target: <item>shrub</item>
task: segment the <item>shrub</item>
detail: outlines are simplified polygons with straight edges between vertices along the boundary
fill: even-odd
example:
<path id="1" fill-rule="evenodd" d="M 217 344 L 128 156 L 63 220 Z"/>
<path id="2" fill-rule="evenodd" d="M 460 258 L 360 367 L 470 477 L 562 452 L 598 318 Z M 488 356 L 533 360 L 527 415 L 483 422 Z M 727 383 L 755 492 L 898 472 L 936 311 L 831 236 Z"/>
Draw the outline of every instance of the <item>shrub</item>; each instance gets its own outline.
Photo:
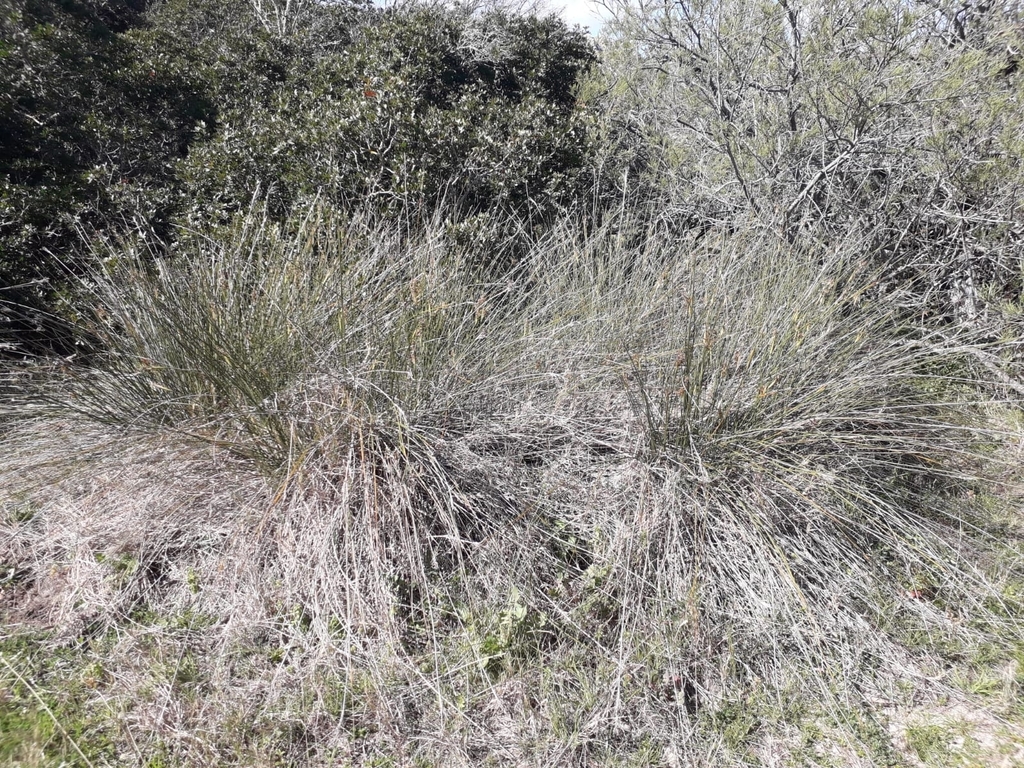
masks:
<path id="1" fill-rule="evenodd" d="M 298 30 L 283 38 L 256 31 L 238 33 L 213 66 L 217 90 L 225 94 L 218 132 L 214 140 L 196 148 L 182 169 L 183 183 L 197 202 L 188 219 L 196 224 L 212 214 L 224 222 L 247 205 L 255 189 L 267 196 L 270 215 L 282 220 L 296 202 L 317 196 L 342 205 L 397 211 L 409 206 L 430 209 L 444 199 L 471 214 L 499 209 L 527 217 L 546 217 L 583 191 L 589 152 L 585 112 L 575 104 L 575 87 L 596 59 L 587 39 L 553 17 L 536 19 L 495 12 L 476 17 L 455 11 L 413 6 L 405 9 L 362 10 L 355 25 Z M 225 55 L 241 67 L 224 66 Z"/>
<path id="2" fill-rule="evenodd" d="M 1020 290 L 1019 198 L 1024 178 L 1024 149 L 1016 129 L 1024 108 L 1022 82 L 1014 57 L 1022 42 L 1019 10 L 938 3 L 913 5 L 879 0 L 864 4 L 840 2 L 826 6 L 782 1 L 704 0 L 657 8 L 647 3 L 620 2 L 608 58 L 631 86 L 620 107 L 666 143 L 664 184 L 671 188 L 671 216 L 697 227 L 726 226 L 748 212 L 786 238 L 809 231 L 817 238 L 843 237 L 843 233 L 871 228 L 876 236 L 867 248 L 903 287 L 913 285 L 918 299 L 943 316 L 977 320 L 988 297 L 1014 297 Z"/>
<path id="3" fill-rule="evenodd" d="M 56 295 L 67 286 L 67 276 L 84 268 L 82 242 L 98 229 L 133 227 L 165 233 L 169 216 L 177 201 L 173 193 L 174 161 L 183 156 L 210 110 L 199 83 L 173 54 L 174 39 L 139 31 L 141 9 L 131 4 L 31 2 L 7 3 L 1 19 L 4 45 L 0 49 L 0 133 L 5 135 L 0 160 L 0 345 L 39 345 L 67 343 L 67 338 L 52 338 L 61 324 L 53 315 Z"/>

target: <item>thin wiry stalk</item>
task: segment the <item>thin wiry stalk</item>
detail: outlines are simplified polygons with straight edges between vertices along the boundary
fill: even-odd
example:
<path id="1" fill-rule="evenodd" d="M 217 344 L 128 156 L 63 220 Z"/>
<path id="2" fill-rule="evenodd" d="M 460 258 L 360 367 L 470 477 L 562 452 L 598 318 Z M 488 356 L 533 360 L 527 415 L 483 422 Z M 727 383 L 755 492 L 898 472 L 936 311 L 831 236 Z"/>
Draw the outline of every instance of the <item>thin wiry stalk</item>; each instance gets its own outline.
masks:
<path id="1" fill-rule="evenodd" d="M 902 625 L 963 645 L 1020 637 L 1020 622 L 984 568 L 995 543 L 981 497 L 998 458 L 985 448 L 1005 439 L 973 397 L 963 341 L 922 333 L 874 293 L 855 240 L 832 252 L 804 251 L 757 232 L 733 232 L 688 244 L 645 222 L 610 222 L 606 230 L 584 232 L 567 223 L 504 280 L 483 279 L 439 228 L 398 240 L 355 223 L 342 227 L 323 210 L 287 231 L 249 219 L 232 235 L 157 267 L 127 260 L 99 283 L 93 332 L 108 344 L 92 369 L 54 373 L 47 388 L 48 414 L 31 409 L 10 425 L 0 479 L 4 534 L 0 556 L 35 586 L 64 578 L 38 609 L 68 636 L 91 626 L 118 635 L 104 664 L 121 670 L 104 695 L 133 705 L 129 728 L 141 755 L 169 743 L 184 763 L 241 762 L 230 734 L 240 723 L 303 722 L 304 731 L 276 741 L 297 764 L 329 764 L 338 750 L 477 765 L 485 755 L 522 763 L 582 765 L 647 740 L 659 759 L 740 762 L 712 729 L 729 698 L 786 697 L 793 686 L 850 734 L 862 690 L 876 677 L 907 675 L 928 659 L 901 644 Z M 181 683 L 190 654 L 201 657 L 202 698 Z M 158 686 L 150 682 L 158 664 L 175 671 Z M 144 610 L 172 618 L 156 629 Z"/>

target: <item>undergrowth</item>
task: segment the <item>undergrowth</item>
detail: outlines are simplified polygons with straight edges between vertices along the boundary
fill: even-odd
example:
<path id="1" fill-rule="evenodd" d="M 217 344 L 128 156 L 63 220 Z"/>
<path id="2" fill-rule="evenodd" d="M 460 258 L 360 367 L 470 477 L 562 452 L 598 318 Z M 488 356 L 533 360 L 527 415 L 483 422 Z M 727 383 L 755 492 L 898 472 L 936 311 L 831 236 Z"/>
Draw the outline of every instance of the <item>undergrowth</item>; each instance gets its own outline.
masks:
<path id="1" fill-rule="evenodd" d="M 645 219 L 612 221 L 596 231 L 568 221 L 539 243 L 524 263 L 503 276 L 482 272 L 479 255 L 435 225 L 422 234 L 386 233 L 318 206 L 287 227 L 270 224 L 255 210 L 219 239 L 195 239 L 172 261 L 124 252 L 92 277 L 93 308 L 85 329 L 103 352 L 18 389 L 0 466 L 3 566 L 21 575 L 4 583 L 4 608 L 13 626 L 45 627 L 55 648 L 85 637 L 109 638 L 104 649 L 79 653 L 106 673 L 87 703 L 128 714 L 112 738 L 138 764 L 354 764 L 741 765 L 780 750 L 808 764 L 884 764 L 898 758 L 874 700 L 903 683 L 940 690 L 930 667 L 959 663 L 950 648 L 1020 648 L 1019 565 L 993 534 L 1000 522 L 987 493 L 1012 475 L 1010 461 L 992 446 L 1007 445 L 1011 429 L 994 421 L 973 379 L 967 337 L 928 332 L 881 290 L 863 255 L 867 235 L 826 248 L 747 229 L 687 240 Z"/>

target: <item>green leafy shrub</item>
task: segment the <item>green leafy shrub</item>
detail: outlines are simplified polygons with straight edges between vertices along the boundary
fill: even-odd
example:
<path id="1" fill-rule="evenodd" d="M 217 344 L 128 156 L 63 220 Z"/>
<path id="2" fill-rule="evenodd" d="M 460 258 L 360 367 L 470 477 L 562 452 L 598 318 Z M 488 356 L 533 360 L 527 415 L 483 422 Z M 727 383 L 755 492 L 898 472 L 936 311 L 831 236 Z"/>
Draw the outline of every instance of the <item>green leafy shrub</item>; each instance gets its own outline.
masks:
<path id="1" fill-rule="evenodd" d="M 0 344 L 47 344 L 59 324 L 53 316 L 55 295 L 67 284 L 67 275 L 81 270 L 87 258 L 81 245 L 94 231 L 130 227 L 164 233 L 176 201 L 173 188 L 176 160 L 184 155 L 210 111 L 201 86 L 181 58 L 176 58 L 174 38 L 139 30 L 141 6 L 77 1 L 65 3 L 24 0 L 5 6 L 0 21 L 4 42 L 0 54 L 0 196 Z"/>
<path id="2" fill-rule="evenodd" d="M 356 24 L 341 19 L 332 27 L 302 28 L 283 38 L 252 30 L 235 35 L 226 48 L 207 47 L 213 81 L 223 105 L 216 138 L 194 149 L 181 171 L 184 184 L 197 203 L 187 219 L 197 224 L 212 215 L 223 222 L 247 206 L 256 191 L 267 197 L 270 214 L 281 219 L 297 201 L 318 196 L 343 205 L 394 211 L 410 206 L 431 208 L 443 199 L 470 213 L 501 209 L 527 216 L 549 216 L 585 189 L 588 143 L 586 113 L 576 105 L 575 88 L 596 59 L 587 39 L 553 17 L 539 19 L 494 12 L 477 17 L 454 11 L 414 6 L 406 9 L 363 10 Z"/>
<path id="3" fill-rule="evenodd" d="M 69 274 L 79 273 L 91 257 L 83 245 L 98 235 L 134 233 L 159 251 L 178 237 L 172 221 L 196 231 L 227 224 L 258 197 L 273 220 L 284 221 L 296 203 L 318 198 L 346 207 L 395 212 L 412 208 L 428 211 L 443 200 L 463 213 L 513 212 L 520 223 L 545 221 L 586 189 L 589 146 L 586 111 L 576 105 L 576 86 L 596 60 L 588 40 L 553 17 L 541 19 L 494 12 L 476 16 L 460 11 L 421 7 L 381 10 L 354 4 L 298 3 L 288 17 L 274 20 L 249 3 L 166 3 L 122 13 L 102 4 L 23 1 L 3 16 L 6 44 L 0 55 L 0 128 L 8 138 L 0 152 L 0 271 L 6 343 L 42 343 L 60 327 L 58 304 L 77 301 L 65 293 Z"/>

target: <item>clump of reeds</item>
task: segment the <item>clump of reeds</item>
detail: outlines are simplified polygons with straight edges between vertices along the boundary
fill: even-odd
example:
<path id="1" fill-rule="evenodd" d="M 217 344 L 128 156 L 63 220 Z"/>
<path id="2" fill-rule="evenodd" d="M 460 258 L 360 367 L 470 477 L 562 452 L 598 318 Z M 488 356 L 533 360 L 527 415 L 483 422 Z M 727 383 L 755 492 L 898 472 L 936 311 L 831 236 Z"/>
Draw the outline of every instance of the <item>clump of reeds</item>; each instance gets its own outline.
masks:
<path id="1" fill-rule="evenodd" d="M 223 240 L 200 242 L 168 263 L 125 259 L 98 276 L 90 331 L 104 350 L 85 368 L 57 376 L 44 390 L 54 424 L 103 438 L 54 442 L 26 421 L 2 470 L 8 499 L 33 499 L 33 523 L 8 520 L 10 553 L 40 578 L 52 562 L 72 567 L 99 551 L 132 557 L 128 575 L 110 582 L 95 562 L 77 572 L 120 609 L 93 612 L 116 628 L 140 605 L 203 607 L 206 630 L 174 641 L 203 645 L 222 718 L 233 712 L 230 691 L 257 685 L 265 714 L 303 698 L 310 723 L 303 760 L 327 759 L 326 743 L 356 744 L 371 722 L 385 752 L 413 732 L 423 737 L 421 755 L 467 765 L 492 752 L 557 762 L 565 742 L 582 734 L 613 740 L 625 730 L 674 750 L 726 696 L 794 679 L 833 709 L 881 668 L 895 675 L 915 658 L 892 628 L 902 620 L 946 637 L 979 638 L 996 593 L 982 566 L 991 543 L 981 505 L 994 430 L 984 429 L 958 341 L 930 335 L 876 292 L 855 238 L 830 252 L 783 242 L 751 229 L 686 242 L 645 221 L 618 221 L 591 233 L 567 222 L 500 280 L 436 226 L 419 235 L 389 235 L 318 209 L 289 229 L 272 227 L 254 212 Z M 155 531 L 172 519 L 180 536 L 117 541 L 116 523 L 95 528 L 106 496 L 131 513 L 133 531 Z M 227 496 L 216 505 L 217 536 L 205 538 L 204 497 L 233 474 L 248 491 L 233 520 Z M 270 642 L 288 659 L 286 668 L 255 666 L 243 682 L 228 656 Z M 193 477 L 207 460 L 216 483 L 191 481 L 192 497 L 174 476 L 176 450 Z M 153 458 L 128 446 L 166 445 L 159 471 L 141 472 Z M 228 753 L 181 747 L 191 760 Z M 523 718 L 536 718 L 545 739 L 530 737 Z M 578 726 L 558 732 L 571 710 Z M 574 685 L 590 692 L 570 703 Z M 186 714 L 176 728 L 199 727 Z M 53 600 L 73 614 L 74 600 Z"/>

